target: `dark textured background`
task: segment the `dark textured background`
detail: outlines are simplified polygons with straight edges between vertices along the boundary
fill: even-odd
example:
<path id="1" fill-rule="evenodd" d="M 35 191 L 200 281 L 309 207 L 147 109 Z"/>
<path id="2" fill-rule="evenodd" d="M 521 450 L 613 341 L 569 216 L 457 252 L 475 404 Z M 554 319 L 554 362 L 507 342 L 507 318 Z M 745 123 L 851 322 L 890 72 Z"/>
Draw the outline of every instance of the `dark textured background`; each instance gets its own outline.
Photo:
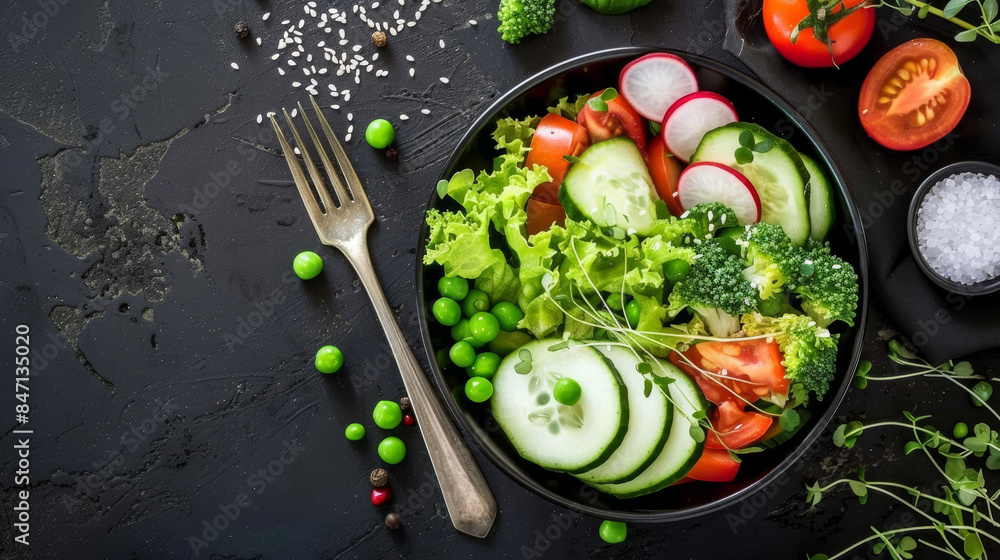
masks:
<path id="1" fill-rule="evenodd" d="M 451 527 L 416 430 L 399 429 L 411 449 L 404 464 L 390 469 L 404 529 L 390 533 L 381 522 L 387 510 L 369 504 L 367 474 L 377 464 L 375 428 L 360 444 L 343 439 L 344 424 L 366 419 L 379 398 L 397 399 L 404 392 L 366 295 L 341 255 L 318 243 L 268 126 L 256 124 L 256 115 L 306 99 L 270 61 L 283 19 L 299 20 L 303 4 L 260 1 L 178 2 L 65 0 L 30 38 L 22 23 L 44 9 L 41 3 L 18 1 L 0 6 L 0 202 L 0 357 L 13 356 L 14 325 L 30 325 L 34 368 L 31 380 L 31 549 L 13 544 L 14 383 L 1 395 L 5 435 L 0 442 L 0 555 L 5 558 L 473 558 L 643 558 L 802 558 L 806 552 L 831 551 L 865 536 L 868 526 L 908 522 L 877 498 L 864 507 L 844 493 L 810 509 L 804 506 L 804 482 L 845 476 L 864 465 L 872 477 L 933 484 L 935 474 L 924 462 L 900 459 L 901 433 L 868 433 L 854 450 L 838 450 L 825 437 L 789 475 L 741 504 L 694 521 L 631 528 L 627 542 L 609 547 L 596 536 L 599 520 L 578 516 L 531 495 L 476 454 L 502 508 L 493 531 L 484 541 L 458 534 Z M 393 38 L 377 63 L 390 77 L 367 76 L 340 112 L 328 112 L 339 135 L 347 131 L 346 112 L 354 113 L 355 137 L 346 147 L 374 205 L 378 221 L 368 238 L 384 289 L 419 357 L 413 280 L 416 236 L 428 195 L 457 139 L 494 97 L 541 69 L 573 55 L 615 46 L 655 45 L 695 52 L 746 69 L 722 44 L 729 21 L 723 2 L 658 1 L 624 16 L 599 16 L 571 0 L 562 0 L 555 30 L 518 46 L 505 45 L 495 33 L 495 2 L 432 3 L 416 26 Z M 792 79 L 764 78 L 802 112 L 828 142 L 861 200 L 900 178 L 911 192 L 928 169 L 911 178 L 907 161 L 934 167 L 963 156 L 1000 160 L 995 141 L 965 137 L 937 153 L 889 154 L 864 137 L 854 115 L 857 90 L 867 68 L 890 47 L 929 30 L 884 17 L 869 49 L 841 71 L 805 71 L 777 62 Z M 967 400 L 938 381 L 880 384 L 848 395 L 837 418 L 897 418 L 903 408 L 933 414 L 940 427 L 973 416 Z M 976 92 L 989 90 L 1000 47 L 980 45 L 959 51 Z M 400 161 L 392 164 L 360 139 L 364 124 L 379 116 L 395 121 Z M 288 274 L 293 255 L 309 248 L 326 257 L 323 277 L 304 283 Z M 342 347 L 347 363 L 338 375 L 323 377 L 312 367 L 313 352 L 324 343 Z M 884 325 L 875 299 L 868 327 L 866 356 L 876 361 L 876 371 L 891 371 L 878 338 Z M 1000 112 L 987 94 L 974 98 L 968 119 L 994 127 Z M 159 68 L 159 79 L 131 107 L 122 101 L 148 74 Z M 365 24 L 349 15 L 348 37 L 372 53 Z M 244 18 L 265 46 L 237 40 L 231 26 Z M 227 509 L 239 514 L 215 536 L 203 526 Z M 306 26 L 304 42 L 314 45 L 321 32 Z M 406 54 L 415 56 L 416 78 L 408 78 Z M 196 553 L 189 537 L 207 539 Z M 251 501 L 246 507 L 230 506 L 244 495 Z M 909 204 L 905 194 L 887 206 Z"/>

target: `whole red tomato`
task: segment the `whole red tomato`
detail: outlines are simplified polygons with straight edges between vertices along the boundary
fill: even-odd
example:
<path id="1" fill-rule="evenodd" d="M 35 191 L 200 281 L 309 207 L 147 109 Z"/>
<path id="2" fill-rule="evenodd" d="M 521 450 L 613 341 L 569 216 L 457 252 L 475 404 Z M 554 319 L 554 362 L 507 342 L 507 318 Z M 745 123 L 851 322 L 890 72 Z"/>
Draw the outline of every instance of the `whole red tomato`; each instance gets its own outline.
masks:
<path id="1" fill-rule="evenodd" d="M 864 48 L 873 33 L 876 19 L 875 9 L 867 5 L 867 0 L 846 0 L 825 13 L 811 13 L 807 0 L 763 0 L 763 18 L 766 33 L 776 50 L 789 61 L 800 66 L 814 68 L 831 67 L 850 60 Z M 805 18 L 811 18 L 808 23 L 814 24 L 794 35 L 796 29 Z M 837 15 L 845 10 L 851 11 L 846 15 Z"/>

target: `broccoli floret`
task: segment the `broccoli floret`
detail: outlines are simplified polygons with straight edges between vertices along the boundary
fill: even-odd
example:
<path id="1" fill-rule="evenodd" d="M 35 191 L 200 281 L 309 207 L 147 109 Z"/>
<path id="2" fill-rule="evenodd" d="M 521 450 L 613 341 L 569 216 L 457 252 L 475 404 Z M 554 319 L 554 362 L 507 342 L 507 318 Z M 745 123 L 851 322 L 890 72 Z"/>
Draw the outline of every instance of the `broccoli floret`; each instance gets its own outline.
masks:
<path id="1" fill-rule="evenodd" d="M 813 243 L 805 249 L 797 280 L 794 286 L 789 285 L 789 289 L 801 297 L 803 311 L 824 328 L 834 321 L 841 320 L 853 327 L 858 300 L 858 278 L 852 266 L 843 260 L 831 254 L 828 244 Z"/>
<path id="2" fill-rule="evenodd" d="M 667 314 L 674 316 L 687 306 L 702 319 L 711 333 L 715 336 L 726 337 L 740 331 L 740 323 L 737 317 L 754 309 L 757 299 L 757 290 L 742 276 L 743 264 L 739 257 L 733 256 L 716 242 L 704 242 L 697 248 L 699 253 L 687 276 L 675 285 L 669 296 Z"/>
<path id="3" fill-rule="evenodd" d="M 717 231 L 726 227 L 738 226 L 739 222 L 735 212 L 727 206 L 718 202 L 698 204 L 682 214 L 681 219 L 694 221 L 697 225 L 693 230 L 695 234 L 695 238 L 704 241 L 712 239 Z"/>
<path id="4" fill-rule="evenodd" d="M 514 44 L 518 43 L 526 36 L 533 33 L 538 34 L 543 34 L 549 31 L 554 20 L 555 10 L 555 0 L 501 0 L 499 5 L 497 14 L 500 25 L 498 29 L 504 41 Z"/>
<path id="5" fill-rule="evenodd" d="M 743 271 L 743 277 L 757 288 L 761 299 L 765 300 L 779 293 L 785 285 L 797 281 L 804 255 L 801 249 L 793 245 L 781 226 L 762 222 L 745 227 L 745 233 L 736 241 L 741 247 L 742 256 L 747 266 Z"/>
<path id="6" fill-rule="evenodd" d="M 805 315 L 786 314 L 780 317 L 772 318 L 753 313 L 743 316 L 743 331 L 749 336 L 773 334 L 783 355 L 782 365 L 784 366 L 786 378 L 793 383 L 800 383 L 807 390 L 815 394 L 817 399 L 821 400 L 829 388 L 829 384 L 835 376 L 838 335 L 834 335 Z"/>

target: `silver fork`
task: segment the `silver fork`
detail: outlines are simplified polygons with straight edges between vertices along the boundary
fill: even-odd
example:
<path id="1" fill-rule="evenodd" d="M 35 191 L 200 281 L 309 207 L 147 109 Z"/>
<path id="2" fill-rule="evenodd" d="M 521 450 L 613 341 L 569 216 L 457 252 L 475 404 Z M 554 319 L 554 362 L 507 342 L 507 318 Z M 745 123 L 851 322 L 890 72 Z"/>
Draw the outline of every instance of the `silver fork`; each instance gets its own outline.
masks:
<path id="1" fill-rule="evenodd" d="M 274 116 L 270 117 L 298 190 L 321 241 L 342 251 L 356 271 L 371 299 L 385 332 L 411 402 L 452 522 L 458 531 L 482 538 L 488 534 L 497 513 L 496 502 L 479 468 L 434 392 L 403 336 L 377 279 L 367 245 L 367 230 L 374 221 L 373 211 L 356 173 L 315 100 L 311 97 L 312 104 L 346 184 L 342 181 L 300 103 L 298 107 L 314 146 L 319 155 L 329 181 L 324 180 L 287 111 L 283 112 L 315 187 L 313 192 L 293 150 L 289 145 Z M 336 198 L 326 188 L 331 185 Z"/>

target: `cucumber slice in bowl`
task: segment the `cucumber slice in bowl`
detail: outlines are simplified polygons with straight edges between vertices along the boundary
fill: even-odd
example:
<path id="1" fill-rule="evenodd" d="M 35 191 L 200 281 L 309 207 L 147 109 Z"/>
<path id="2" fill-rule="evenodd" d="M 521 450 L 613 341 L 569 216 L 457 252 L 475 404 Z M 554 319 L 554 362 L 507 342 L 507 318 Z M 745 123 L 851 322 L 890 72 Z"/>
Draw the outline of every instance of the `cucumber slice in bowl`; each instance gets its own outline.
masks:
<path id="1" fill-rule="evenodd" d="M 653 462 L 631 481 L 615 484 L 597 484 L 591 485 L 599 490 L 620 498 L 632 498 L 652 493 L 667 487 L 683 478 L 699 459 L 704 447 L 704 437 L 699 441 L 693 437 L 691 432 L 697 421 L 693 419 L 694 413 L 707 410 L 707 403 L 694 381 L 670 363 L 657 360 L 653 367 L 653 373 L 670 380 L 668 390 L 673 407 L 673 418 L 667 442 Z"/>
<path id="2" fill-rule="evenodd" d="M 625 437 L 629 422 L 628 391 L 620 375 L 612 363 L 592 347 L 578 344 L 571 345 L 558 339 L 545 339 L 529 343 L 503 360 L 492 380 L 494 391 L 491 402 L 493 416 L 516 450 L 523 458 L 549 470 L 564 472 L 584 472 L 600 465 L 618 449 Z M 552 394 L 555 383 L 564 376 L 572 377 L 581 386 L 581 397 L 575 405 L 567 406 L 556 402 Z"/>
<path id="3" fill-rule="evenodd" d="M 810 237 L 816 241 L 824 241 L 835 219 L 833 187 L 826 173 L 815 160 L 800 152 L 800 156 L 806 169 L 810 176 L 807 191 L 811 230 Z"/>
<path id="4" fill-rule="evenodd" d="M 636 234 L 647 235 L 655 222 L 656 214 L 654 202 L 659 199 L 643 158 L 633 140 L 620 136 L 591 145 L 569 169 L 559 190 L 559 200 L 569 217 L 575 220 L 589 220 L 602 228 L 620 228 L 625 235 Z"/>
<path id="5" fill-rule="evenodd" d="M 618 345 L 599 345 L 595 348 L 612 363 L 621 375 L 628 389 L 629 423 L 625 439 L 615 452 L 604 463 L 589 471 L 575 475 L 578 479 L 590 483 L 602 483 L 625 482 L 637 476 L 656 459 L 667 440 L 673 416 L 672 405 L 658 388 L 650 386 L 647 394 L 647 378 L 637 370 L 641 362 L 631 350 Z"/>
<path id="6" fill-rule="evenodd" d="M 772 134 L 756 124 L 739 122 L 729 124 L 713 130 L 705 135 L 691 159 L 692 164 L 704 161 L 720 163 L 737 170 L 751 182 L 760 197 L 761 207 L 761 221 L 781 226 L 795 245 L 803 245 L 811 233 L 809 212 L 805 192 L 809 175 L 798 152 L 786 141 Z M 745 163 L 737 163 L 736 150 L 746 149 L 740 138 L 746 131 L 752 134 L 753 142 L 752 161 Z"/>

